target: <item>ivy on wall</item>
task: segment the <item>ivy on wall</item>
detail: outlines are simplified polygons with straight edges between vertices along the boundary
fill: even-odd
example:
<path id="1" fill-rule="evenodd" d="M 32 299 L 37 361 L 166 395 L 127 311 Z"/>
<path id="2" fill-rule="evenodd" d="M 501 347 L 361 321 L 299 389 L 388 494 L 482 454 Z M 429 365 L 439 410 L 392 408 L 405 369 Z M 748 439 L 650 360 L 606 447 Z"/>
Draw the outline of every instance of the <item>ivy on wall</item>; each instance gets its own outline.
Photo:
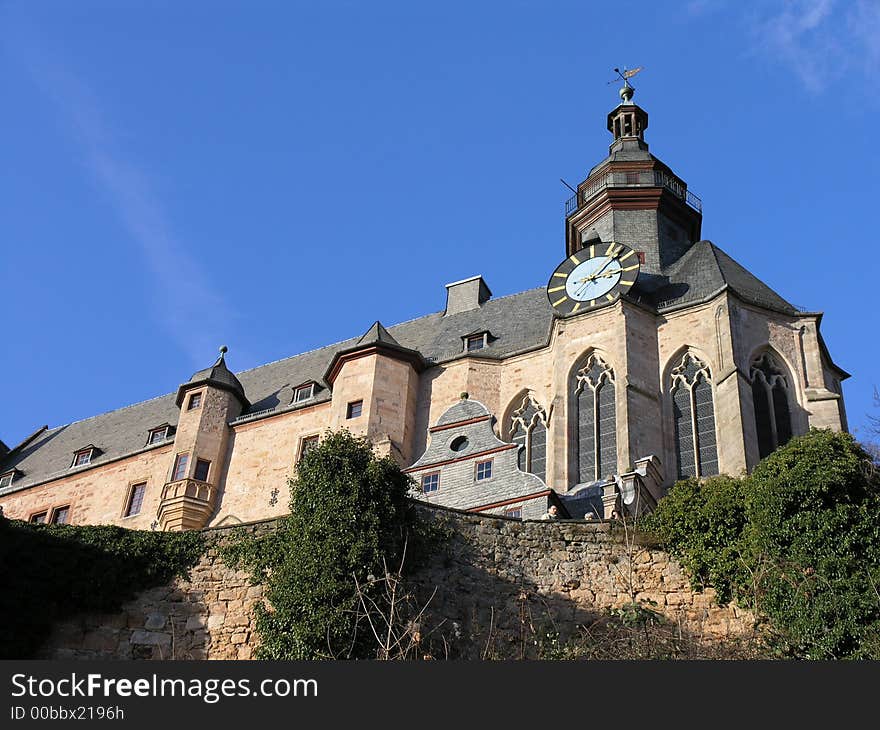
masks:
<path id="1" fill-rule="evenodd" d="M 375 658 L 377 640 L 359 618 L 358 606 L 368 605 L 383 613 L 393 611 L 381 577 L 417 565 L 430 538 L 430 527 L 418 520 L 408 496 L 412 482 L 391 458 L 377 458 L 366 439 L 353 437 L 347 430 L 328 434 L 299 462 L 295 477 L 290 480 L 290 514 L 280 520 L 277 531 L 261 536 L 239 535 L 221 549 L 225 562 L 250 570 L 252 583 L 264 585 L 267 604 L 256 605 L 256 629 L 260 639 L 257 656 L 269 659 Z"/>
<path id="2" fill-rule="evenodd" d="M 689 571 L 694 587 L 714 586 L 721 600 L 733 599 L 755 611 L 767 624 L 767 638 L 778 655 L 811 659 L 880 658 L 880 477 L 868 454 L 847 434 L 815 429 L 807 435 L 794 439 L 762 461 L 747 478 L 718 477 L 702 482 L 688 480 L 677 483 L 649 519 L 648 526 Z"/>
<path id="3" fill-rule="evenodd" d="M 0 517 L 0 658 L 9 659 L 33 658 L 48 635 L 53 623 L 83 612 L 114 612 L 140 591 L 167 583 L 176 577 L 185 577 L 204 551 L 203 536 L 197 532 L 168 533 L 130 530 L 113 526 L 36 525 Z"/>

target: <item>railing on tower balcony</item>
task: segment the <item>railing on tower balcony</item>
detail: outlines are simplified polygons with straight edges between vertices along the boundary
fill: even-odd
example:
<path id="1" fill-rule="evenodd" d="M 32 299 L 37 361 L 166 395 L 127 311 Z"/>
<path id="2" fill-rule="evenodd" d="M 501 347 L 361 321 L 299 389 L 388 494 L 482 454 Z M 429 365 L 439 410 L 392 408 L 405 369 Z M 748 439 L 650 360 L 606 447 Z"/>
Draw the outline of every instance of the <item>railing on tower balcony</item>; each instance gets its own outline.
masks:
<path id="1" fill-rule="evenodd" d="M 203 528 L 207 523 L 215 507 L 217 491 L 214 485 L 207 482 L 190 478 L 185 478 L 166 483 L 162 489 L 160 502 L 157 514 L 158 521 L 163 531 L 173 531 Z"/>
<path id="2" fill-rule="evenodd" d="M 612 172 L 599 177 L 580 189 L 578 194 L 568 199 L 565 204 L 565 212 L 566 218 L 575 212 L 599 191 L 608 188 L 657 187 L 662 187 L 668 190 L 696 211 L 702 212 L 702 202 L 699 196 L 688 190 L 684 183 L 668 173 L 656 170 L 629 172 Z"/>

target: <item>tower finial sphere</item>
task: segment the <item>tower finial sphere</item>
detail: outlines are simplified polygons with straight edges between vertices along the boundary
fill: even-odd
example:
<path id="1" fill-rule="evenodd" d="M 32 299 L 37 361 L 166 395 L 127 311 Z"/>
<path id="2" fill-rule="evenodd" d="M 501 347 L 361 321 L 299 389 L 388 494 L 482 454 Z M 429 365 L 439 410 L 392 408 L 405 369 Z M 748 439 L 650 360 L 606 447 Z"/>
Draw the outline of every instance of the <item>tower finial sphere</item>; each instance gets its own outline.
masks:
<path id="1" fill-rule="evenodd" d="M 228 352 L 228 347 L 225 345 L 221 345 L 219 349 L 219 352 L 222 354 L 226 354 L 224 353 Z"/>
<path id="2" fill-rule="evenodd" d="M 620 89 L 619 94 L 622 102 L 627 103 L 631 101 L 634 95 L 635 89 L 628 84 L 626 84 Z"/>

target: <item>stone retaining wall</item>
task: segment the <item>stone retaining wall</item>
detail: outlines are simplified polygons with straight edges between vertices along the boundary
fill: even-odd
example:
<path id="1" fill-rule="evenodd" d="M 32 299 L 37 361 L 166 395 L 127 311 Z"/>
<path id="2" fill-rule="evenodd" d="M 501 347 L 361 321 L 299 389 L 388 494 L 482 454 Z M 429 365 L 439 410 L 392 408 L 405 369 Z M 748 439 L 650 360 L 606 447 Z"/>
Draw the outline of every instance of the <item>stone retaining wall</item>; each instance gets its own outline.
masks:
<path id="1" fill-rule="evenodd" d="M 698 640 L 713 642 L 755 638 L 753 615 L 734 606 L 718 606 L 713 589 L 696 593 L 679 563 L 666 552 L 635 538 L 619 524 L 610 522 L 526 521 L 436 510 L 427 514 L 452 529 L 445 549 L 417 576 L 419 597 L 423 605 L 430 599 L 426 630 L 440 618 L 466 641 L 457 655 L 471 657 L 488 654 L 511 656 L 520 651 L 512 648 L 552 631 L 564 639 L 606 614 L 608 609 L 621 607 L 636 601 L 666 617 L 684 634 Z"/>
<path id="2" fill-rule="evenodd" d="M 409 582 L 419 604 L 428 606 L 421 628 L 445 639 L 452 656 L 471 657 L 483 655 L 488 641 L 493 642 L 497 655 L 510 655 L 505 646 L 523 641 L 525 632 L 535 633 L 549 626 L 565 637 L 610 609 L 628 604 L 634 597 L 678 624 L 684 632 L 706 641 L 746 638 L 753 634 L 753 616 L 732 606 L 718 607 L 712 591 L 694 593 L 678 562 L 654 546 L 634 543 L 621 527 L 608 522 L 525 522 L 440 508 L 421 508 L 425 518 L 438 521 L 448 536 L 427 565 Z M 85 615 L 58 625 L 44 648 L 43 656 L 55 658 L 172 659 L 246 659 L 251 657 L 256 643 L 251 609 L 262 597 L 262 587 L 250 585 L 246 573 L 229 568 L 219 557 L 218 545 L 235 529 L 257 534 L 276 528 L 273 520 L 235 527 L 206 530 L 210 546 L 187 580 L 146 591 L 114 615 Z"/>

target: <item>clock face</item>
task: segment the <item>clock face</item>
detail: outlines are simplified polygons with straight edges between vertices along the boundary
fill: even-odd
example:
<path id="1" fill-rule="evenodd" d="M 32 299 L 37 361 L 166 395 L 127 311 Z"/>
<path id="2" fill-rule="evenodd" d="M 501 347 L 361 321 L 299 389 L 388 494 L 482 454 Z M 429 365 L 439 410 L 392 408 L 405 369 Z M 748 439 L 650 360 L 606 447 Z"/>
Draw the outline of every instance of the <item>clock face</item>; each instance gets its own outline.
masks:
<path id="1" fill-rule="evenodd" d="M 548 299 L 558 314 L 565 316 L 592 308 L 616 299 L 633 285 L 639 272 L 639 260 L 636 252 L 623 244 L 612 242 L 592 244 L 571 255 L 560 264 L 552 275 L 547 286 Z"/>

